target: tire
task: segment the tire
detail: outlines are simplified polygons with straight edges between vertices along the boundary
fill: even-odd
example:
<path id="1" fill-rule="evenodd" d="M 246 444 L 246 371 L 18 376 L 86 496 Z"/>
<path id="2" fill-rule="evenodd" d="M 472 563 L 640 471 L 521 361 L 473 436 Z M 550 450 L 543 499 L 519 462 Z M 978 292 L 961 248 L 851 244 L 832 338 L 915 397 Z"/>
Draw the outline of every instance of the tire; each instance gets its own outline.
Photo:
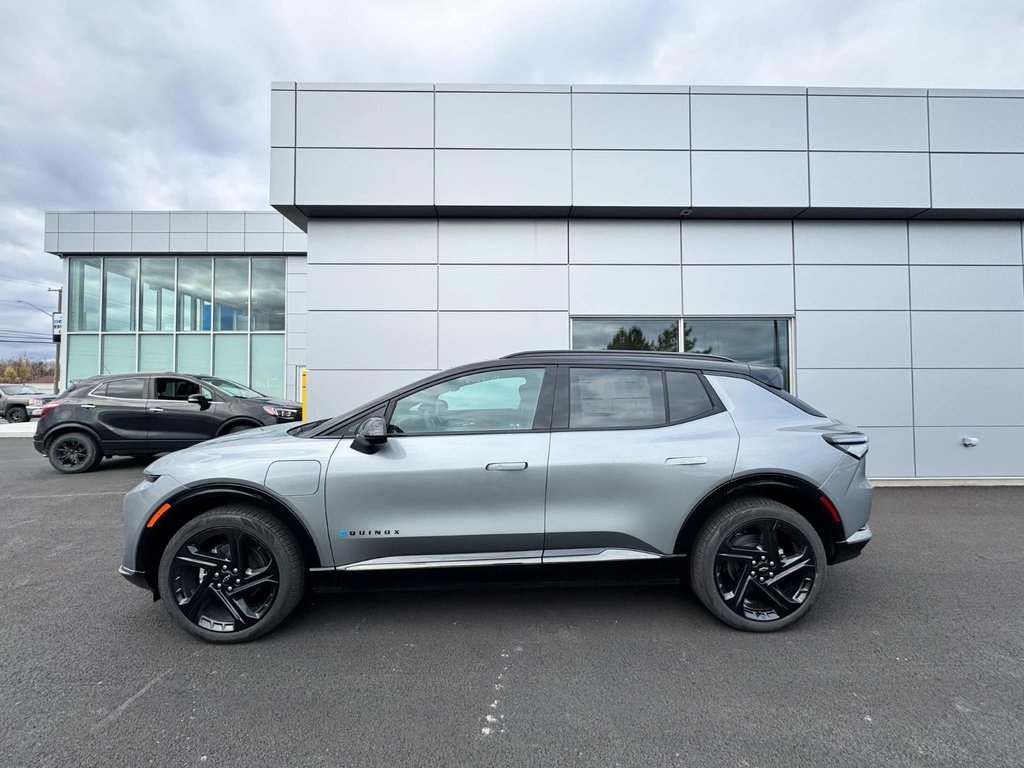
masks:
<path id="1" fill-rule="evenodd" d="M 173 621 L 190 634 L 212 643 L 239 643 L 255 639 L 271 631 L 287 617 L 299 603 L 305 591 L 305 567 L 298 543 L 286 526 L 267 512 L 244 505 L 227 505 L 206 512 L 186 523 L 171 539 L 164 550 L 159 564 L 158 587 L 165 606 Z M 235 589 L 244 594 L 240 599 L 234 593 Z"/>
<path id="2" fill-rule="evenodd" d="M 65 474 L 77 474 L 90 471 L 98 465 L 103 457 L 95 440 L 89 434 L 82 432 L 68 432 L 57 437 L 50 443 L 47 449 L 47 456 L 52 466 L 58 471 Z"/>
<path id="3" fill-rule="evenodd" d="M 27 410 L 21 406 L 13 406 L 5 413 L 5 419 L 10 423 L 23 423 L 30 420 Z"/>
<path id="4" fill-rule="evenodd" d="M 230 428 L 223 433 L 226 435 L 228 435 L 250 430 L 258 426 L 254 424 L 242 424 L 240 425 L 236 425 Z"/>
<path id="5" fill-rule="evenodd" d="M 767 498 L 754 497 L 737 500 L 725 506 L 704 525 L 693 548 L 690 571 L 691 586 L 698 599 L 720 620 L 737 629 L 758 632 L 776 631 L 792 625 L 809 612 L 824 586 L 827 566 L 824 547 L 814 527 L 793 509 Z"/>

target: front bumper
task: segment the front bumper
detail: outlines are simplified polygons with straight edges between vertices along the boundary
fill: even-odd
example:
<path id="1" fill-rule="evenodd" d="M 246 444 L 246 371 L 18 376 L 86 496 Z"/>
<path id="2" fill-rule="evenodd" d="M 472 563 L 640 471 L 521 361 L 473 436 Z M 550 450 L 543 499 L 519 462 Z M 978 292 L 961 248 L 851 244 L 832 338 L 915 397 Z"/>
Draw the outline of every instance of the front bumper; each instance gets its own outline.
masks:
<path id="1" fill-rule="evenodd" d="M 834 564 L 846 561 L 857 557 L 872 538 L 872 534 L 870 526 L 866 525 L 844 541 L 836 543 L 834 547 L 834 556 L 832 563 Z"/>
<path id="2" fill-rule="evenodd" d="M 133 570 L 121 565 L 118 569 L 118 573 L 132 584 L 143 589 L 152 590 L 152 588 L 146 580 L 145 572 L 141 571 Z"/>

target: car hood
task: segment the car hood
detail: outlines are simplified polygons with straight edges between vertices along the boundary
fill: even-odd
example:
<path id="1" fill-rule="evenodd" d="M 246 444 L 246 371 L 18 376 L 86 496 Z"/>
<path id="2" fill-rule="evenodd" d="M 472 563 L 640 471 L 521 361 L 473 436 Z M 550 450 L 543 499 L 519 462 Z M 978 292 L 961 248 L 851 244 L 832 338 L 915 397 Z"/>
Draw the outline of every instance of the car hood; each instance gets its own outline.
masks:
<path id="1" fill-rule="evenodd" d="M 292 437 L 287 431 L 296 425 L 292 423 L 253 429 L 228 435 L 201 443 L 166 455 L 149 465 L 144 472 L 150 475 L 169 475 L 182 484 L 220 478 L 246 479 L 261 483 L 269 465 L 277 461 L 312 459 L 326 462 L 336 445 L 336 441 Z"/>

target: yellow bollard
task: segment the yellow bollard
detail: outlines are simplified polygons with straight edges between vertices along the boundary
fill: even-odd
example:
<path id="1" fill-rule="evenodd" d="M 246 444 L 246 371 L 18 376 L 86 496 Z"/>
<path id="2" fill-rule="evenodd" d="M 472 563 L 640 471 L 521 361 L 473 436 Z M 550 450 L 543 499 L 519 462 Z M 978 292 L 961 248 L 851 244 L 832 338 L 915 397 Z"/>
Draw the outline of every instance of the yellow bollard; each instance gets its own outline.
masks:
<path id="1" fill-rule="evenodd" d="M 307 369 L 303 368 L 301 372 L 301 420 L 306 421 L 307 399 Z"/>

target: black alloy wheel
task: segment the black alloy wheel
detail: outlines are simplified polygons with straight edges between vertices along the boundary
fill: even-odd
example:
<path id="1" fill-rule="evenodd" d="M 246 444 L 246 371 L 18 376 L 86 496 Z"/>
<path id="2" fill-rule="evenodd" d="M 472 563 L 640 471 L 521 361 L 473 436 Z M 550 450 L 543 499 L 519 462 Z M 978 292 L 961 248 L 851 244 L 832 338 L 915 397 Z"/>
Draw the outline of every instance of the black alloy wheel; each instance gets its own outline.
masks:
<path id="1" fill-rule="evenodd" d="M 280 584 L 278 566 L 268 547 L 253 535 L 234 528 L 215 528 L 198 532 L 178 548 L 170 569 L 171 598 L 189 621 L 212 632 L 231 632 L 240 631 L 254 625 L 267 615 L 276 598 Z"/>
<path id="2" fill-rule="evenodd" d="M 88 435 L 77 431 L 61 435 L 52 441 L 47 451 L 48 458 L 52 466 L 60 472 L 68 474 L 82 473 L 91 470 L 103 459 L 95 440 Z"/>
<path id="3" fill-rule="evenodd" d="M 823 544 L 814 527 L 796 511 L 772 499 L 753 497 L 737 500 L 727 505 L 706 523 L 693 547 L 691 565 L 691 585 L 695 594 L 713 614 L 727 624 L 739 629 L 762 632 L 781 629 L 798 621 L 808 612 L 820 593 L 825 581 L 827 563 Z"/>
<path id="4" fill-rule="evenodd" d="M 10 423 L 22 423 L 28 421 L 29 417 L 26 409 L 16 405 L 8 410 L 5 416 L 6 420 Z"/>
<path id="5" fill-rule="evenodd" d="M 720 596 L 735 614 L 753 621 L 774 621 L 788 616 L 800 608 L 812 591 L 816 576 L 816 564 L 814 552 L 807 538 L 795 528 L 777 519 L 764 518 L 740 525 L 726 536 L 716 552 L 714 566 L 716 587 Z"/>
<path id="6" fill-rule="evenodd" d="M 298 545 L 290 531 L 278 520 L 262 510 L 235 505 L 212 510 L 186 523 L 172 538 L 165 549 L 159 565 L 158 587 L 173 621 L 189 632 L 211 642 L 230 643 L 253 639 L 268 632 L 288 615 L 298 603 L 304 590 L 304 569 Z"/>

